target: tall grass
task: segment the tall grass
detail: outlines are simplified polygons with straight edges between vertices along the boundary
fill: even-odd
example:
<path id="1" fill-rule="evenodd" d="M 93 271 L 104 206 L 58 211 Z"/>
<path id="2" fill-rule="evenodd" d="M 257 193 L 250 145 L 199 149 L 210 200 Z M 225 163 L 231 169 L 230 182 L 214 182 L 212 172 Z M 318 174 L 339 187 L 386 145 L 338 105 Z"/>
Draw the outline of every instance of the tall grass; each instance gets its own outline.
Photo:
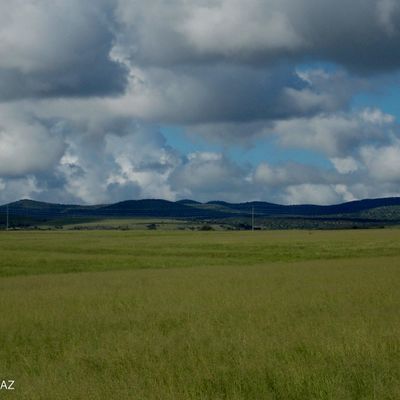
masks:
<path id="1" fill-rule="evenodd" d="M 51 262 L 60 257 L 56 250 L 71 248 L 84 257 L 92 245 L 94 254 L 98 244 L 115 252 L 97 254 L 101 266 L 103 256 L 111 259 L 128 239 L 137 250 L 154 240 L 155 253 L 174 254 L 178 268 L 155 268 L 100 272 L 82 272 L 6 277 L 0 278 L 0 379 L 16 380 L 14 392 L 0 391 L 0 398 L 28 400 L 45 399 L 122 399 L 163 399 L 168 400 L 213 399 L 400 399 L 400 293 L 398 289 L 400 270 L 400 254 L 394 255 L 399 232 L 371 232 L 313 233 L 313 238 L 300 232 L 253 235 L 222 235 L 214 233 L 187 237 L 174 235 L 122 236 L 118 242 L 114 233 L 80 236 L 26 235 L 27 249 L 38 263 L 37 252 L 48 253 Z M 224 258 L 218 254 L 218 245 L 228 247 L 242 262 L 230 256 L 234 266 L 222 265 Z M 244 263 L 242 253 L 248 255 L 266 242 L 266 252 L 259 251 L 249 264 Z M 363 258 L 356 249 L 375 249 L 374 257 Z M 191 264 L 183 262 L 191 259 L 184 244 L 191 245 L 196 255 Z M 290 243 L 294 243 L 294 253 L 307 255 L 300 261 L 289 253 Z M 12 237 L 3 238 L 12 254 Z M 46 272 L 32 262 L 31 272 Z M 26 253 L 14 262 L 25 263 Z M 54 264 L 54 271 L 62 271 Z"/>
<path id="2" fill-rule="evenodd" d="M 208 266 L 244 266 L 262 264 L 268 262 L 294 262 L 304 260 L 319 260 L 400 255 L 400 230 L 356 230 L 352 231 L 304 231 L 240 232 L 145 232 L 130 231 L 50 232 L 0 232 L 0 276 L 30 275 L 32 274 L 153 268 L 189 267 Z"/>

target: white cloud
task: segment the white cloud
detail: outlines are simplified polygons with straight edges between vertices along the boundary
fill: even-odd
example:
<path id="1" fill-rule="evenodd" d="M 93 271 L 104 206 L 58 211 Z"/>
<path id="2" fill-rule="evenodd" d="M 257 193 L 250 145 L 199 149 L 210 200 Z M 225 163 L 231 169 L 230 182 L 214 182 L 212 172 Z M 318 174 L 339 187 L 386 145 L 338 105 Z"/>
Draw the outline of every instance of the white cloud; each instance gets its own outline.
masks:
<path id="1" fill-rule="evenodd" d="M 371 177 L 380 182 L 393 182 L 400 183 L 400 143 L 398 142 L 391 145 L 380 147 L 365 146 L 360 150 L 361 157 L 367 168 Z"/>
<path id="2" fill-rule="evenodd" d="M 220 153 L 202 152 L 196 152 L 188 155 L 187 159 L 180 164 L 171 175 L 170 180 L 171 186 L 178 194 L 179 198 L 189 197 L 203 201 L 215 200 L 236 201 L 240 201 L 251 195 L 249 184 L 247 180 L 248 171 L 231 161 Z"/>
<path id="3" fill-rule="evenodd" d="M 314 167 L 292 162 L 277 166 L 272 166 L 265 162 L 261 162 L 254 170 L 253 179 L 256 184 L 265 185 L 267 189 L 274 188 L 281 189 L 290 185 L 300 184 L 305 182 L 310 183 L 318 183 L 328 181 L 328 182 L 334 179 L 334 174 L 331 174 L 327 171 L 316 169 Z"/>
<path id="4" fill-rule="evenodd" d="M 278 3 L 270 2 L 267 13 L 264 3 L 257 1 L 248 0 L 245 8 L 240 0 L 220 1 L 220 2 L 196 4 L 188 10 L 187 17 L 177 29 L 197 52 L 201 54 L 219 54 L 228 57 L 234 54 L 246 56 L 254 51 L 265 52 L 285 49 L 289 50 L 298 48 L 306 45 L 302 37 L 295 32 L 293 26 L 284 12 L 277 7 Z"/>
<path id="5" fill-rule="evenodd" d="M 39 186 L 39 184 L 34 176 L 28 176 L 26 177 L 10 179 L 4 179 L 0 181 L 0 202 L 3 203 L 15 201 L 17 199 L 35 198 L 43 190 Z"/>
<path id="6" fill-rule="evenodd" d="M 309 184 L 305 184 L 295 185 L 287 187 L 283 196 L 285 203 L 290 204 L 311 204 L 326 205 L 338 203 L 342 201 L 342 197 L 338 191 L 335 186 L 330 185 L 316 184 Z"/>
<path id="7" fill-rule="evenodd" d="M 391 115 L 385 114 L 379 110 L 373 109 L 365 109 L 357 113 L 324 114 L 309 118 L 293 119 L 276 123 L 274 130 L 278 133 L 280 142 L 283 146 L 305 148 L 322 152 L 333 159 L 342 158 L 346 158 L 365 142 L 372 141 L 376 143 L 384 143 L 391 140 L 391 130 L 395 128 L 395 118 Z"/>
<path id="8" fill-rule="evenodd" d="M 63 137 L 53 132 L 40 121 L 34 118 L 6 107 L 0 108 L 0 176 L 6 177 L 15 176 L 23 176 L 26 174 L 32 174 L 45 171 L 52 168 L 58 163 L 64 152 L 65 148 Z"/>
<path id="9" fill-rule="evenodd" d="M 344 158 L 332 158 L 331 161 L 338 172 L 342 174 L 348 174 L 354 172 L 358 170 L 358 165 L 357 161 L 353 158 L 351 157 L 348 157 Z"/>
<path id="10" fill-rule="evenodd" d="M 143 132 L 138 131 L 130 135 L 119 137 L 114 135 L 106 137 L 106 152 L 112 156 L 119 168 L 108 178 L 107 183 L 109 185 L 113 183 L 124 185 L 131 183 L 136 184 L 140 191 L 140 197 L 145 198 L 162 198 L 170 200 L 176 200 L 176 193 L 170 187 L 167 181 L 171 173 L 180 163 L 180 159 L 174 151 L 166 146 L 159 134 L 148 131 Z M 155 140 L 151 141 L 148 136 L 152 135 Z"/>

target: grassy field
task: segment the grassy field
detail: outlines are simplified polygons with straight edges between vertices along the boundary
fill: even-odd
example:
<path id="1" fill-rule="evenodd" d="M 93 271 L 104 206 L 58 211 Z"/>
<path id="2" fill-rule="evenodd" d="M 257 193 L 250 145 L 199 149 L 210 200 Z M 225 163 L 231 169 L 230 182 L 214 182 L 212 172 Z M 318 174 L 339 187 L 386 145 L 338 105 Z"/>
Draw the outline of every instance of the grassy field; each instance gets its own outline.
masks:
<path id="1" fill-rule="evenodd" d="M 36 400 L 105 399 L 129 400 L 244 399 L 400 399 L 400 230 L 385 230 L 360 231 L 212 232 L 4 232 L 0 234 L 0 379 L 15 379 L 15 391 L 0 390 L 0 399 Z"/>
<path id="2" fill-rule="evenodd" d="M 114 218 L 96 219 L 84 221 L 77 219 L 74 221 L 70 219 L 51 221 L 51 224 L 45 223 L 38 226 L 42 229 L 50 229 L 55 227 L 53 226 L 58 226 L 66 230 L 108 230 L 112 229 L 127 230 L 148 230 L 148 226 L 152 224 L 156 225 L 156 228 L 160 230 L 168 230 L 166 231 L 182 229 L 182 230 L 191 226 L 198 227 L 202 225 L 201 223 L 191 222 L 184 220 L 164 218 Z"/>

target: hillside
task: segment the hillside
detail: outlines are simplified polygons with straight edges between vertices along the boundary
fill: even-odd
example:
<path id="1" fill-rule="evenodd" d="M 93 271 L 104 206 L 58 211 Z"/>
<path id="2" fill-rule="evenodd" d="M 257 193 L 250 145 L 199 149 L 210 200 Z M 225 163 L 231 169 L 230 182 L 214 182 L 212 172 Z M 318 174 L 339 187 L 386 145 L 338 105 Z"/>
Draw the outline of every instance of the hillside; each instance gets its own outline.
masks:
<path id="1" fill-rule="evenodd" d="M 121 218 L 171 218 L 180 220 L 205 221 L 216 221 L 246 225 L 251 217 L 253 211 L 258 223 L 262 222 L 264 226 L 275 226 L 278 220 L 280 227 L 296 227 L 311 226 L 318 226 L 322 224 L 334 225 L 340 222 L 363 224 L 394 224 L 400 222 L 400 198 L 368 199 L 327 206 L 311 205 L 282 205 L 265 202 L 232 203 L 217 201 L 202 203 L 191 200 L 183 200 L 175 202 L 158 199 L 131 200 L 105 205 L 76 205 L 54 204 L 25 199 L 5 205 L 0 206 L 0 226 L 5 226 L 6 222 L 7 209 L 11 226 L 20 227 L 38 225 L 48 222 L 56 221 L 61 224 L 67 224 L 79 221 L 88 221 Z"/>

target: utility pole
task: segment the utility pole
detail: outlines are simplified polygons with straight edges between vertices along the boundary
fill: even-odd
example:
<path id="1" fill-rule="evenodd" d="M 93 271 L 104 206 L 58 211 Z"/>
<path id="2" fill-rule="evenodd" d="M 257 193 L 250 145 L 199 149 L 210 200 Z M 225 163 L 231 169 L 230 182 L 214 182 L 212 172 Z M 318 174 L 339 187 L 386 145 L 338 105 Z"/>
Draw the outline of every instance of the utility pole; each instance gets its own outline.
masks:
<path id="1" fill-rule="evenodd" d="M 9 228 L 9 206 L 7 203 L 6 210 L 6 229 L 8 232 Z"/>
<path id="2" fill-rule="evenodd" d="M 254 231 L 254 205 L 252 208 L 252 231 Z"/>

